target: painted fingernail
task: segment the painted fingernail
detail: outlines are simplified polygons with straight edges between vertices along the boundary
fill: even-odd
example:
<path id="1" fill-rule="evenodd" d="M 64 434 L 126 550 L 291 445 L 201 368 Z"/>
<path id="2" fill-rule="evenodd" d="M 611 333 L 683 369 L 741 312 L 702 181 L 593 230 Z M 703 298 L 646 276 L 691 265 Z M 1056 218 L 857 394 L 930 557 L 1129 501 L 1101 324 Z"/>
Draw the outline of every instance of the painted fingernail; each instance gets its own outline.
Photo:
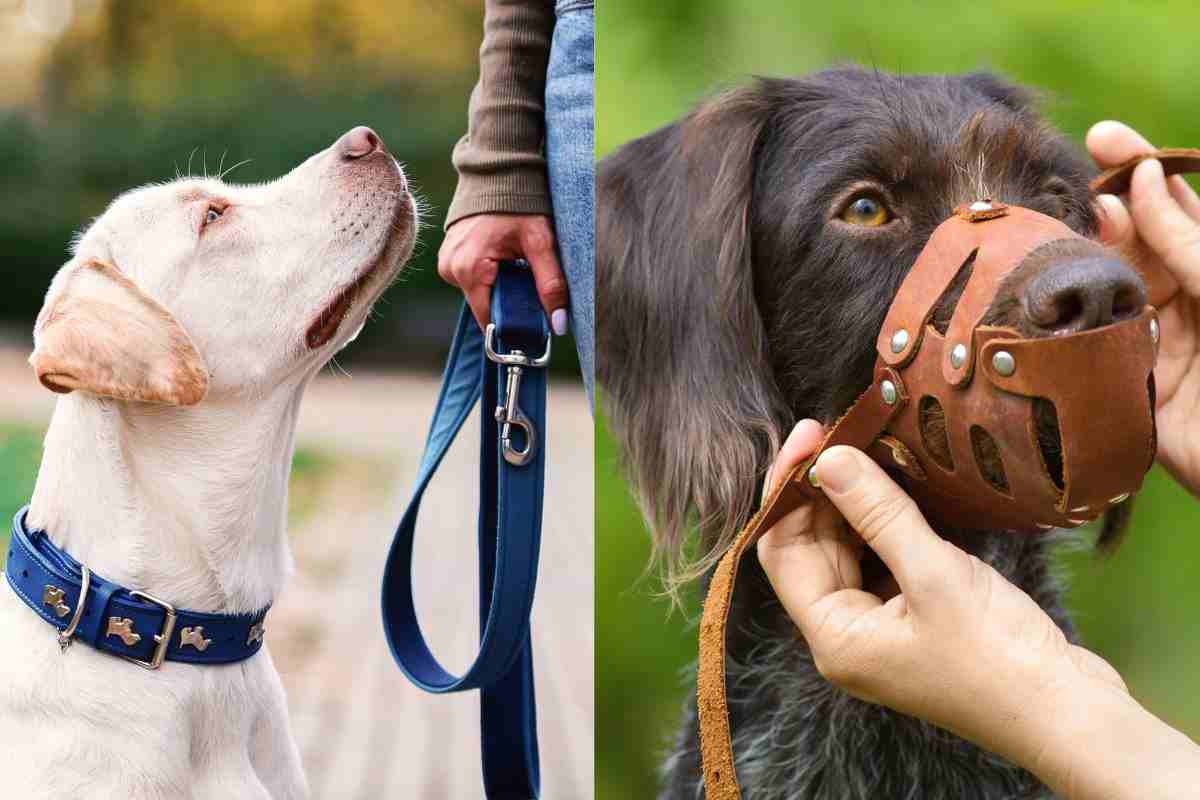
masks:
<path id="1" fill-rule="evenodd" d="M 843 493 L 853 486 L 861 471 L 856 454 L 840 447 L 835 447 L 822 454 L 818 459 L 816 465 L 817 477 L 821 486 L 828 492 Z"/>
<path id="2" fill-rule="evenodd" d="M 553 311 L 551 315 L 551 326 L 555 335 L 562 336 L 566 334 L 568 325 L 567 317 L 567 313 L 565 309 L 560 308 Z"/>

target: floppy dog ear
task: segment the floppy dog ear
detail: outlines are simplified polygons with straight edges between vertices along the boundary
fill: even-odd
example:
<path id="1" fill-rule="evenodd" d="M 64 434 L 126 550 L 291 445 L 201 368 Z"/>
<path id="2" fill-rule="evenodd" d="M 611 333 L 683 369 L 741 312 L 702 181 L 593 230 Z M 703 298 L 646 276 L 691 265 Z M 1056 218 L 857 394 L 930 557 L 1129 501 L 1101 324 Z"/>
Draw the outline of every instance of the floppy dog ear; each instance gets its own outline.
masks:
<path id="1" fill-rule="evenodd" d="M 622 447 L 625 467 L 654 536 L 655 551 L 669 587 L 704 573 L 752 513 L 763 471 L 778 447 L 790 415 L 773 379 L 766 332 L 755 298 L 750 225 L 755 158 L 772 108 L 756 85 L 721 95 L 679 122 L 626 145 L 601 162 L 598 172 L 597 252 L 598 335 L 602 354 L 597 371 L 605 408 Z M 703 550 L 698 561 L 685 552 L 684 541 L 690 524 L 699 526 Z"/>
<path id="2" fill-rule="evenodd" d="M 94 259 L 66 265 L 54 279 L 34 328 L 35 349 L 29 360 L 42 384 L 58 394 L 81 390 L 122 400 L 161 403 L 183 406 L 197 403 L 205 396 L 209 382 L 205 363 L 185 331 L 170 313 L 111 265 Z"/>

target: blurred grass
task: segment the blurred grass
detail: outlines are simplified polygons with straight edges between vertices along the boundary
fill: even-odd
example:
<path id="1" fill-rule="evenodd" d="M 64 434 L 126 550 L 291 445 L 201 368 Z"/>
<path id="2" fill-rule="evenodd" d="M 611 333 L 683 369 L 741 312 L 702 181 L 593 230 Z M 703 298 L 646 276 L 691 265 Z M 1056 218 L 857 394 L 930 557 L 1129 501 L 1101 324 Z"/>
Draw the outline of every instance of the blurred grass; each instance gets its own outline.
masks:
<path id="1" fill-rule="evenodd" d="M 1195 4 L 1180 2 L 1015 2 L 996 5 L 937 2 L 863 5 L 759 0 L 749 3 L 726 0 L 605 0 L 598 13 L 597 138 L 599 155 L 676 118 L 717 88 L 742 82 L 753 74 L 799 74 L 839 63 L 854 62 L 893 71 L 953 72 L 989 68 L 1046 93 L 1048 118 L 1078 143 L 1091 123 L 1107 117 L 1123 119 L 1163 146 L 1200 145 L 1195 118 L 1200 101 L 1200 83 L 1185 79 L 1195 71 L 1195 37 L 1181 21 L 1195 15 Z M 656 772 L 686 696 L 686 671 L 695 655 L 695 630 L 678 614 L 668 616 L 668 603 L 653 598 L 654 580 L 641 578 L 648 553 L 648 535 L 617 471 L 613 441 L 597 423 L 597 640 L 603 659 L 597 666 L 597 798 L 646 798 L 655 795 Z M 1064 552 L 1060 562 L 1072 577 L 1069 600 L 1085 642 L 1115 665 L 1140 701 L 1164 719 L 1195 737 L 1200 736 L 1200 703 L 1195 666 L 1200 663 L 1200 579 L 1200 505 L 1157 469 L 1139 498 L 1128 540 L 1112 558 L 1098 561 L 1087 552 Z M 689 620 L 698 613 L 698 600 L 687 611 Z"/>
<path id="2" fill-rule="evenodd" d="M 25 426 L 0 423 L 0 512 L 4 520 L 0 533 L 0 547 L 7 543 L 10 535 L 11 517 L 31 499 L 42 457 L 42 442 L 46 431 Z M 289 525 L 296 528 L 325 500 L 324 489 L 334 475 L 345 466 L 328 454 L 312 448 L 298 447 L 294 455 L 289 485 Z"/>

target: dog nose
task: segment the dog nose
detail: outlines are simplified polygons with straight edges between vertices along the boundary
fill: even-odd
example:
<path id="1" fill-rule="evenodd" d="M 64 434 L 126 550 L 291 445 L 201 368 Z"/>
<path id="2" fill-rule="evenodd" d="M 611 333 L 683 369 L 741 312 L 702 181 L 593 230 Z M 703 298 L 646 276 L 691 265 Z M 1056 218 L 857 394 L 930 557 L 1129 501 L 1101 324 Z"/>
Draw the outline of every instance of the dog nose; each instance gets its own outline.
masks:
<path id="1" fill-rule="evenodd" d="M 1128 267 L 1112 257 L 1099 255 L 1075 258 L 1056 264 L 1043 271 L 1027 285 L 1024 298 L 1025 313 L 1034 325 L 1053 334 L 1072 333 L 1100 327 L 1137 315 L 1148 300 L 1144 282 Z"/>
<path id="2" fill-rule="evenodd" d="M 338 150 L 345 159 L 356 159 L 366 156 L 383 149 L 383 143 L 381 139 L 371 128 L 364 126 L 359 126 L 352 129 L 341 137 L 338 143 Z"/>

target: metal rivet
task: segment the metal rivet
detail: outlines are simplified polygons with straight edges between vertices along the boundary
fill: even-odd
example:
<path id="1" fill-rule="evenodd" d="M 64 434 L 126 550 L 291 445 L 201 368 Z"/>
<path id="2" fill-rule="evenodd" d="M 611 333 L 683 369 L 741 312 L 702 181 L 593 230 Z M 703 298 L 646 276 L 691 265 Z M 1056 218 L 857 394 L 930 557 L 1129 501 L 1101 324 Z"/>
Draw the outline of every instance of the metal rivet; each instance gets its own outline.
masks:
<path id="1" fill-rule="evenodd" d="M 882 398 L 886 405 L 893 405 L 897 402 L 898 396 L 897 390 L 895 384 L 889 380 L 883 380 L 880 386 Z"/>
<path id="2" fill-rule="evenodd" d="M 1157 344 L 1159 340 L 1160 333 L 1159 324 L 1157 319 L 1151 318 L 1149 325 L 1150 334 L 1153 341 Z"/>
<path id="3" fill-rule="evenodd" d="M 892 336 L 890 345 L 892 352 L 898 354 L 902 352 L 906 347 L 909 341 L 909 335 L 906 330 L 900 329 Z"/>
<path id="4" fill-rule="evenodd" d="M 1002 350 L 997 352 L 993 355 L 992 364 L 996 372 L 1002 376 L 1011 376 L 1016 370 L 1015 360 L 1011 353 Z"/>
<path id="5" fill-rule="evenodd" d="M 967 354 L 967 350 L 964 344 L 959 343 L 952 348 L 950 356 L 950 362 L 953 368 L 958 369 L 964 365 Z"/>
<path id="6" fill-rule="evenodd" d="M 977 212 L 984 211 L 989 211 L 993 209 L 991 202 L 986 200 L 981 200 L 973 203 L 969 206 L 969 210 Z"/>
<path id="7" fill-rule="evenodd" d="M 807 475 L 810 485 L 814 487 L 819 487 L 820 485 L 818 481 L 814 464 L 808 471 Z"/>
<path id="8" fill-rule="evenodd" d="M 1125 501 L 1130 497 L 1130 493 L 1126 492 L 1109 499 L 1108 503 L 1114 505 L 1119 504 Z"/>

